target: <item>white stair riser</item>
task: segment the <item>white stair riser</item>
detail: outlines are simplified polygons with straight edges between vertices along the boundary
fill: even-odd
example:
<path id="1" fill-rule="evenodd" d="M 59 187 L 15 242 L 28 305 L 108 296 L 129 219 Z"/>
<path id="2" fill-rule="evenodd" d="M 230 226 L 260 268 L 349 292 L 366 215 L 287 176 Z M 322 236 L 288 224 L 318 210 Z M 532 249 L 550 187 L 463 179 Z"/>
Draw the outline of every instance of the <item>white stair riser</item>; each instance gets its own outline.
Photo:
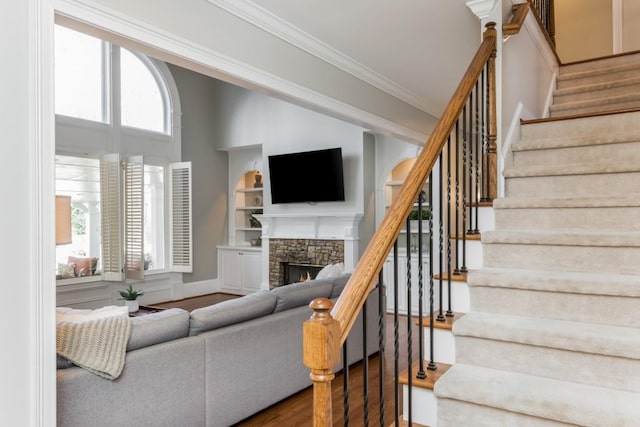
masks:
<path id="1" fill-rule="evenodd" d="M 577 271 L 602 273 L 609 271 L 613 273 L 628 274 L 640 274 L 640 248 L 636 247 L 631 248 L 575 246 L 534 245 L 522 244 L 507 244 L 495 243 L 484 246 L 484 264 L 488 267 L 521 268 L 545 270 Z"/>
<path id="2" fill-rule="evenodd" d="M 456 336 L 456 342 L 459 362 L 496 369 L 586 384 L 598 384 L 599 386 L 635 392 L 640 392 L 640 361 L 631 359 L 551 348 L 539 346 L 472 337 Z"/>
<path id="3" fill-rule="evenodd" d="M 640 161 L 640 137 L 638 141 L 612 144 L 606 144 L 560 148 L 520 151 L 515 151 L 513 155 L 513 163 L 514 167 L 522 166 L 545 165 L 559 165 L 575 163 L 577 158 L 582 163 L 589 163 L 606 162 L 611 163 L 629 161 Z"/>
<path id="4" fill-rule="evenodd" d="M 640 172 L 626 172 L 624 173 L 551 176 L 519 177 L 511 177 L 506 179 L 506 192 L 507 196 L 515 195 L 520 196 L 537 196 L 541 197 L 562 196 L 572 197 L 587 196 L 592 196 L 597 194 L 622 195 L 632 192 L 636 192 L 640 181 Z"/>
<path id="5" fill-rule="evenodd" d="M 440 427 L 458 427 L 470 425 L 471 419 L 473 427 L 495 427 L 499 426 L 504 427 L 510 426 L 525 427 L 575 427 L 575 424 L 568 424 L 502 410 L 497 408 L 465 402 L 457 400 L 438 398 L 438 412 L 439 416 L 438 421 Z"/>
<path id="6" fill-rule="evenodd" d="M 478 269 L 482 267 L 483 251 L 483 247 L 481 241 L 471 240 L 467 240 L 465 253 L 466 263 L 460 263 L 460 267 L 466 266 L 468 270 L 474 269 Z M 458 243 L 458 249 L 460 257 L 464 256 L 463 255 L 463 243 L 461 239 Z"/>
<path id="7" fill-rule="evenodd" d="M 637 124 L 640 117 L 640 113 L 636 112 L 620 114 L 615 116 L 615 120 L 611 120 L 611 116 L 601 116 L 530 124 L 521 127 L 521 140 L 528 140 L 584 136 L 589 137 L 594 135 L 621 134 L 638 134 L 638 128 Z"/>
<path id="8" fill-rule="evenodd" d="M 562 89 L 598 83 L 608 82 L 627 79 L 637 77 L 639 72 L 638 68 L 631 68 L 626 70 L 600 74 L 567 79 L 563 77 L 558 78 L 557 83 L 557 89 Z"/>
<path id="9" fill-rule="evenodd" d="M 451 281 L 451 311 L 459 313 L 465 313 L 469 312 L 470 308 L 469 288 L 466 282 L 459 282 Z M 443 295 L 443 307 L 445 311 L 449 309 L 449 300 L 448 283 L 447 279 L 442 281 Z M 435 310 L 439 311 L 439 296 L 440 292 L 439 287 L 439 281 L 434 281 L 434 302 Z"/>
<path id="10" fill-rule="evenodd" d="M 474 303 L 474 309 L 478 311 L 510 315 L 518 315 L 575 321 L 579 321 L 631 327 L 640 327 L 640 316 L 638 316 L 638 304 L 637 299 L 619 296 L 597 295 L 538 291 L 534 290 L 490 287 L 475 287 L 471 287 L 471 296 Z"/>
<path id="11" fill-rule="evenodd" d="M 455 338 L 452 332 L 449 330 L 434 328 L 434 349 L 433 360 L 437 363 L 443 363 L 453 365 L 456 361 L 456 353 Z M 423 329 L 424 356 L 425 360 L 431 360 L 430 342 L 429 337 L 430 333 L 429 327 L 424 327 Z"/>
<path id="12" fill-rule="evenodd" d="M 640 218 L 640 207 L 600 207 L 592 208 L 533 208 L 511 209 L 496 209 L 496 228 L 501 229 L 523 230 L 544 229 L 596 229 L 640 231 L 640 221 L 629 222 L 628 218 Z"/>
<path id="13" fill-rule="evenodd" d="M 438 427 L 438 422 L 437 418 L 438 410 L 438 400 L 432 390 L 425 389 L 423 388 L 413 387 L 412 394 L 412 422 L 433 427 Z M 407 414 L 409 414 L 408 397 L 408 386 L 403 384 L 403 419 L 408 421 Z"/>
<path id="14" fill-rule="evenodd" d="M 631 109 L 640 108 L 640 95 L 638 98 L 633 100 L 621 102 L 603 102 L 598 105 L 583 107 L 578 106 L 570 108 L 566 108 L 561 110 L 556 110 L 550 111 L 550 117 L 558 117 L 592 113 L 596 113 L 604 111 L 609 111 Z"/>
<path id="15" fill-rule="evenodd" d="M 632 78 L 633 84 L 623 84 L 624 81 L 619 84 L 612 83 L 611 87 L 597 88 L 591 88 L 587 87 L 583 90 L 577 91 L 573 93 L 557 95 L 554 96 L 554 105 L 556 105 L 570 102 L 585 101 L 604 98 L 611 96 L 616 96 L 625 95 L 631 93 L 640 93 L 640 83 L 635 81 L 637 80 Z"/>
<path id="16" fill-rule="evenodd" d="M 479 207 L 478 212 L 478 228 L 481 233 L 485 231 L 492 230 L 495 228 L 495 222 L 494 211 L 492 207 Z"/>

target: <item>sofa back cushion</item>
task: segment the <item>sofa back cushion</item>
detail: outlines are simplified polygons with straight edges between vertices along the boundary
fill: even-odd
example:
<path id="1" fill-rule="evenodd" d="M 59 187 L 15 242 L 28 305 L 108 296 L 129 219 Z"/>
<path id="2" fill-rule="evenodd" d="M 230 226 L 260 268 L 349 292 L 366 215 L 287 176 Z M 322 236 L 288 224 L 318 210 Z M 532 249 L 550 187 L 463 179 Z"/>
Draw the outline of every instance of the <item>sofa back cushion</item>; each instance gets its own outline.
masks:
<path id="1" fill-rule="evenodd" d="M 203 332 L 242 322 L 267 315 L 272 313 L 276 304 L 276 297 L 268 291 L 265 290 L 239 298 L 222 302 L 214 305 L 193 310 L 191 313 L 189 335 L 197 335 Z"/>
<path id="2" fill-rule="evenodd" d="M 186 337 L 189 330 L 189 313 L 185 310 L 177 308 L 173 308 L 142 316 L 130 318 L 132 326 L 132 333 L 127 346 L 127 352 L 180 338 Z"/>
<path id="3" fill-rule="evenodd" d="M 308 305 L 313 300 L 320 297 L 329 298 L 332 292 L 333 286 L 332 282 L 325 280 L 313 280 L 309 281 L 296 283 L 277 287 L 270 292 L 277 297 L 277 302 L 273 313 L 279 312 L 304 305 Z"/>
<path id="4" fill-rule="evenodd" d="M 332 291 L 330 298 L 333 299 L 338 298 L 342 292 L 351 276 L 351 273 L 344 273 L 332 279 L 333 286 Z"/>

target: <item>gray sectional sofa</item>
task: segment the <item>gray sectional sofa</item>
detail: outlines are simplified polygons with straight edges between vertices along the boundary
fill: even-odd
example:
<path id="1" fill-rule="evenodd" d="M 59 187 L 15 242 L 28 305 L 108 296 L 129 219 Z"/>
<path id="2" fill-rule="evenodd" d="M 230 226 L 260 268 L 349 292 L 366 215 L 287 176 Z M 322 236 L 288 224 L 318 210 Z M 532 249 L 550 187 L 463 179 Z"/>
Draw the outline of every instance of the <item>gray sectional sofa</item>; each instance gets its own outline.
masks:
<path id="1" fill-rule="evenodd" d="M 57 373 L 57 422 L 59 427 L 84 426 L 229 426 L 309 386 L 309 370 L 302 363 L 302 325 L 310 316 L 309 302 L 318 297 L 337 298 L 348 280 L 348 274 L 336 278 L 292 284 L 188 312 L 180 309 L 172 309 L 132 319 L 133 329 L 127 348 L 125 368 L 118 379 L 111 381 L 99 377 L 82 368 L 59 366 Z M 360 316 L 348 340 L 349 364 L 362 358 L 363 348 Z M 370 325 L 377 325 L 378 290 L 369 295 L 367 317 Z M 367 354 L 377 351 L 377 327 L 371 326 L 367 330 Z"/>

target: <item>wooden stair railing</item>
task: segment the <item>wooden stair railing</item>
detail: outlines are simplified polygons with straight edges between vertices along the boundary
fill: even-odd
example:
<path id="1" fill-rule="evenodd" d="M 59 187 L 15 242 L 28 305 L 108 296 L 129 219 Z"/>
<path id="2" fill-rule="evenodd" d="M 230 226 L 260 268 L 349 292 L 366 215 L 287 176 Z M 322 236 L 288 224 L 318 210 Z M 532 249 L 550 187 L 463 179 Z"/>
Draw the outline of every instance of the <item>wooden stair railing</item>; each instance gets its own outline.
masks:
<path id="1" fill-rule="evenodd" d="M 331 382 L 334 377 L 333 369 L 340 362 L 340 347 L 345 341 L 369 293 L 375 286 L 385 260 L 392 248 L 406 219 L 450 136 L 481 76 L 487 69 L 488 89 L 487 147 L 489 188 L 488 194 L 492 200 L 497 193 L 495 64 L 497 37 L 495 23 L 488 23 L 484 33 L 483 40 L 457 88 L 402 186 L 398 196 L 390 207 L 353 272 L 349 281 L 333 307 L 331 301 L 324 299 L 315 300 L 309 305 L 314 311 L 313 316 L 303 324 L 303 362 L 311 371 L 310 375 L 314 389 L 313 426 L 332 426 Z"/>
<path id="2" fill-rule="evenodd" d="M 518 34 L 523 25 L 528 12 L 530 8 L 530 3 L 527 2 L 523 3 L 513 4 L 512 11 L 513 15 L 511 21 L 507 23 L 503 24 L 503 37 L 507 37 L 513 35 Z"/>

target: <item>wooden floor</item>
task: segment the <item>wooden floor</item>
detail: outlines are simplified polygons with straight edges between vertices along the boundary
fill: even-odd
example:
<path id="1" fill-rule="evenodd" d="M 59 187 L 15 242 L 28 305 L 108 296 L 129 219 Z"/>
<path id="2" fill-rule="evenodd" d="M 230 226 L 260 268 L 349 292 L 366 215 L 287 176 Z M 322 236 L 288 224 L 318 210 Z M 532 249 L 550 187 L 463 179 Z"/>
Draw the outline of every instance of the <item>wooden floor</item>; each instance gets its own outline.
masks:
<path id="1" fill-rule="evenodd" d="M 383 425 L 388 426 L 394 423 L 394 392 L 396 388 L 394 380 L 395 369 L 393 360 L 394 324 L 393 316 L 386 315 L 386 325 L 385 356 L 375 355 L 370 357 L 368 362 L 369 376 L 367 387 L 370 400 L 368 404 L 370 425 L 380 425 L 379 411 L 380 360 L 383 359 L 383 383 L 385 399 L 384 411 L 385 417 Z M 238 423 L 235 427 L 265 427 L 312 426 L 312 388 L 308 388 Z M 355 426 L 366 425 L 364 414 L 364 394 L 365 383 L 363 375 L 364 363 L 360 362 L 351 366 L 349 373 L 349 424 Z M 399 316 L 398 337 L 400 343 L 398 371 L 406 369 L 407 352 L 406 348 L 408 328 L 412 329 L 413 357 L 415 361 L 418 355 L 418 330 L 415 319 L 409 321 L 406 316 Z M 153 305 L 158 307 L 169 308 L 176 307 L 191 310 L 238 297 L 237 295 L 216 293 L 208 295 Z M 344 376 L 339 372 L 332 383 L 333 397 L 333 420 L 335 426 L 344 426 L 343 383 Z M 401 408 L 402 403 L 401 388 L 397 399 Z"/>

